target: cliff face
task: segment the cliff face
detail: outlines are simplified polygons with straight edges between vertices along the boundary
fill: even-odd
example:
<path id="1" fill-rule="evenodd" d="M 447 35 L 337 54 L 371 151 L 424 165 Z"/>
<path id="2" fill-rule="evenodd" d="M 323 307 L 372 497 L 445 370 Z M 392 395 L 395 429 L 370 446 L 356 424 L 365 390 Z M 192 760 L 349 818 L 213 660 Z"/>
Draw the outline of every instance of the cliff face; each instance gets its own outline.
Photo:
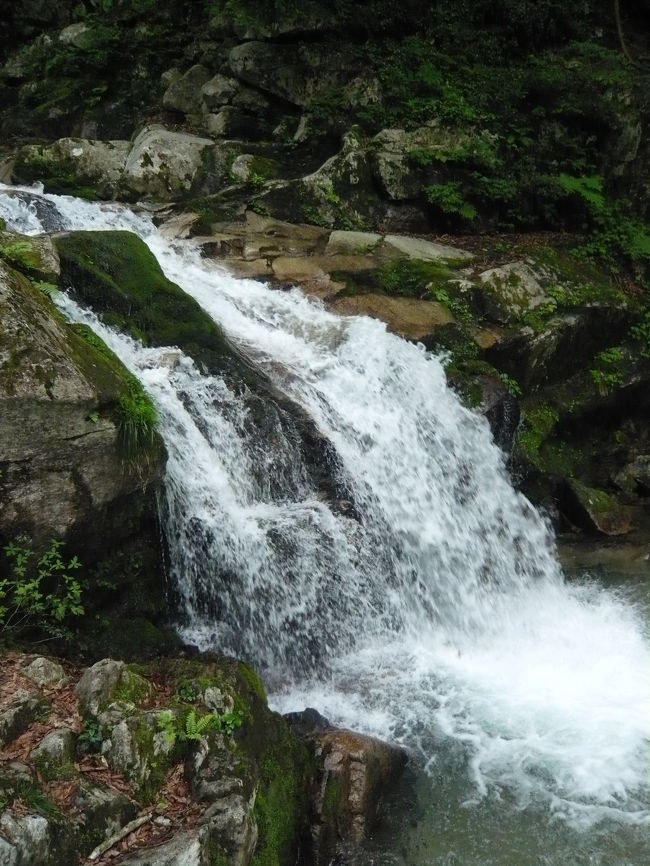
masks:
<path id="1" fill-rule="evenodd" d="M 162 579 L 162 553 L 155 514 L 155 495 L 164 462 L 163 448 L 154 440 L 139 454 L 127 454 L 123 442 L 125 398 L 137 387 L 124 367 L 86 328 L 67 325 L 42 288 L 54 289 L 53 284 L 31 279 L 0 260 L 0 540 L 4 543 L 25 537 L 36 552 L 46 549 L 51 538 L 65 540 L 68 550 L 81 560 L 87 635 L 80 637 L 78 650 L 98 651 L 102 631 L 112 631 L 113 624 L 100 626 L 93 621 L 96 611 L 109 619 L 130 609 L 124 628 L 128 633 L 130 620 L 160 620 L 165 607 Z M 29 253 L 49 240 L 3 235 L 3 250 L 20 251 L 24 265 Z M 49 264 L 59 261 L 55 253 Z M 36 267 L 32 258 L 26 265 Z"/>

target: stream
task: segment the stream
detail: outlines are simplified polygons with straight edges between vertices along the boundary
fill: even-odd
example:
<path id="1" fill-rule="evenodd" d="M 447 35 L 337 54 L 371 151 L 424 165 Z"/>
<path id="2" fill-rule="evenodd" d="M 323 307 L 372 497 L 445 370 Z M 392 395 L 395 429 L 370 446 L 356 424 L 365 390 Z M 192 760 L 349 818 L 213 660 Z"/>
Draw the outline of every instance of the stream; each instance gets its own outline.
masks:
<path id="1" fill-rule="evenodd" d="M 619 575 L 588 568 L 566 578 L 549 524 L 512 485 L 485 419 L 464 407 L 447 385 L 441 359 L 389 333 L 382 322 L 363 317 L 339 317 L 297 291 L 273 291 L 258 281 L 234 279 L 187 241 L 165 240 L 148 217 L 117 204 L 101 204 L 0 186 L 0 215 L 15 229 L 28 234 L 64 229 L 125 229 L 136 232 L 155 254 L 165 274 L 192 296 L 282 394 L 308 414 L 337 457 L 330 467 L 347 508 L 327 498 L 313 481 L 306 454 L 283 411 L 267 411 L 263 431 L 252 422 L 250 404 L 218 377 L 203 375 L 190 358 L 166 348 L 147 348 L 103 325 L 94 313 L 64 294 L 56 301 L 71 320 L 87 322 L 140 379 L 157 406 L 169 458 L 160 510 L 170 551 L 170 574 L 178 601 L 177 630 L 189 644 L 237 654 L 258 666 L 269 689 L 271 706 L 282 712 L 313 706 L 333 722 L 401 743 L 411 753 L 410 770 L 389 805 L 388 821 L 358 863 L 427 866 L 639 866 L 650 863 L 650 645 L 647 573 Z"/>

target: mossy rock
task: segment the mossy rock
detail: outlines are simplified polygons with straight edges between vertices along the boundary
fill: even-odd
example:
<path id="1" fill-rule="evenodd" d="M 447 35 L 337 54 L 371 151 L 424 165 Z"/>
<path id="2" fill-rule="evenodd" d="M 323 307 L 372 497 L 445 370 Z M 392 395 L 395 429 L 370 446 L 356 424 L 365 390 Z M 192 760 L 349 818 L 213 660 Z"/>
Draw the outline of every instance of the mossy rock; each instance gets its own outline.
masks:
<path id="1" fill-rule="evenodd" d="M 177 346 L 193 358 L 199 366 L 211 372 L 243 368 L 219 327 L 201 308 L 199 304 L 164 276 L 154 256 L 143 241 L 134 234 L 122 231 L 74 232 L 56 238 L 61 261 L 63 285 L 70 288 L 103 316 L 105 322 L 118 327 L 150 346 Z"/>

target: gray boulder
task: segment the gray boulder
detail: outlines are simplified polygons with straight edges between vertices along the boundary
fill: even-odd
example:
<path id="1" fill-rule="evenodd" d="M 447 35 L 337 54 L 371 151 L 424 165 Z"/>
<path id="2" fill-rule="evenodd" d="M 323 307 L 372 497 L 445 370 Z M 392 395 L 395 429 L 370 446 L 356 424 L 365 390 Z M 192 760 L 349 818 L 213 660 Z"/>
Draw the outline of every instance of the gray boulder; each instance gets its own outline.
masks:
<path id="1" fill-rule="evenodd" d="M 28 678 L 38 686 L 42 688 L 57 688 L 63 686 L 67 680 L 65 672 L 61 664 L 45 657 L 38 657 L 21 671 L 22 675 Z"/>
<path id="2" fill-rule="evenodd" d="M 195 115 L 200 114 L 202 109 L 203 93 L 202 89 L 210 79 L 210 74 L 206 68 L 200 65 L 194 65 L 182 75 L 173 79 L 170 83 L 163 96 L 163 106 L 167 109 L 181 112 L 186 115 Z"/>
<path id="3" fill-rule="evenodd" d="M 70 728 L 62 727 L 53 730 L 44 736 L 40 743 L 30 754 L 30 759 L 39 769 L 44 778 L 54 778 L 61 769 L 71 765 L 75 756 L 76 735 Z"/>

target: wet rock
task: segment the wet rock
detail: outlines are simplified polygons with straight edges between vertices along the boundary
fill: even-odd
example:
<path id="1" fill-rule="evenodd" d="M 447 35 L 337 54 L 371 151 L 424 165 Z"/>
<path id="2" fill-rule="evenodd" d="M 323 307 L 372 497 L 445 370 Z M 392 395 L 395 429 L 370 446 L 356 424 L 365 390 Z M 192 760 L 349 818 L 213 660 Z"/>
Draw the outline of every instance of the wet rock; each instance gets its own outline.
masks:
<path id="1" fill-rule="evenodd" d="M 327 863 L 340 843 L 360 844 L 376 824 L 381 799 L 398 778 L 407 762 L 406 753 L 401 749 L 372 738 L 344 730 L 314 731 L 306 740 L 321 768 L 320 778 L 314 792 L 313 807 L 316 818 L 312 829 L 318 863 Z"/>
<path id="2" fill-rule="evenodd" d="M 17 235 L 11 232 L 0 231 L 0 257 L 4 259 L 13 267 L 23 272 L 37 280 L 53 282 L 57 282 L 60 272 L 59 258 L 52 240 L 47 235 L 31 236 Z"/>
<path id="3" fill-rule="evenodd" d="M 330 303 L 337 312 L 352 315 L 366 315 L 383 320 L 391 331 L 412 340 L 421 340 L 431 334 L 436 328 L 454 322 L 454 317 L 445 306 L 437 302 L 411 298 L 393 297 L 371 293 L 339 298 Z"/>
<path id="4" fill-rule="evenodd" d="M 49 704 L 40 693 L 31 693 L 19 688 L 14 694 L 8 707 L 0 713 L 0 747 L 3 747 L 25 732 L 32 722 L 34 722 Z"/>
<path id="5" fill-rule="evenodd" d="M 44 657 L 40 657 L 35 659 L 25 668 L 21 671 L 22 675 L 28 678 L 38 686 L 42 688 L 57 688 L 63 686 L 67 680 L 65 672 L 63 668 L 59 663 Z"/>
<path id="6" fill-rule="evenodd" d="M 288 713 L 283 716 L 289 724 L 291 728 L 297 736 L 304 737 L 309 734 L 331 729 L 334 727 L 327 719 L 314 708 L 306 708 L 305 710 Z"/>
<path id="7" fill-rule="evenodd" d="M 575 479 L 571 479 L 566 482 L 566 489 L 563 510 L 572 521 L 587 531 L 609 536 L 618 536 L 626 534 L 633 530 L 632 514 L 626 506 L 620 504 L 616 498 L 602 490 L 590 487 Z"/>

